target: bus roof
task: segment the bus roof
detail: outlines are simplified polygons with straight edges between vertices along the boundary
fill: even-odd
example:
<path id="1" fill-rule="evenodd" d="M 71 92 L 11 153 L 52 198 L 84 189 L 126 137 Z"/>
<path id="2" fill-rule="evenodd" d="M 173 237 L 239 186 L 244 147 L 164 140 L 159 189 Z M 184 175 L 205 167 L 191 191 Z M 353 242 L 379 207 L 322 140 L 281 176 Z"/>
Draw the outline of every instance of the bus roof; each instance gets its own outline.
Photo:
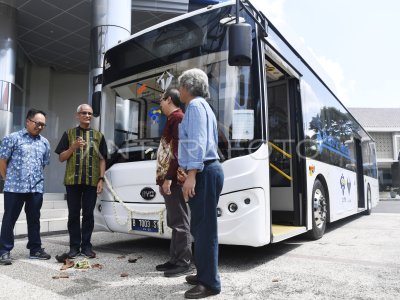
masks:
<path id="1" fill-rule="evenodd" d="M 144 29 L 122 40 L 116 45 L 110 48 L 110 49 L 114 47 L 118 46 L 118 44 L 123 43 L 136 37 L 151 31 L 153 30 L 164 26 L 190 17 L 196 15 L 206 12 L 212 9 L 216 9 L 234 4 L 237 1 L 233 0 L 229 0 L 215 5 L 210 5 L 206 7 L 183 14 L 170 19 L 154 25 Z"/>
<path id="2" fill-rule="evenodd" d="M 315 55 L 313 55 L 309 49 L 298 39 L 297 35 L 293 34 L 291 36 L 291 42 L 272 24 L 267 17 L 268 26 L 274 29 L 274 30 L 280 37 L 306 64 L 311 70 L 314 70 L 318 72 L 314 72 L 320 79 L 333 93 L 335 95 L 337 91 L 336 90 L 331 78 L 325 71 L 322 67 L 320 63 L 316 61 Z M 119 45 L 120 44 L 135 38 L 136 37 L 156 29 L 176 22 L 190 17 L 196 15 L 206 12 L 212 9 L 219 9 L 217 8 L 233 5 L 236 3 L 236 0 L 228 0 L 218 4 L 212 5 L 190 12 L 186 13 L 162 22 L 142 30 L 122 40 L 116 45 L 110 48 L 111 49 Z M 264 16 L 267 16 L 267 12 L 264 7 L 260 7 L 258 2 L 253 5 L 256 9 L 264 14 Z"/>

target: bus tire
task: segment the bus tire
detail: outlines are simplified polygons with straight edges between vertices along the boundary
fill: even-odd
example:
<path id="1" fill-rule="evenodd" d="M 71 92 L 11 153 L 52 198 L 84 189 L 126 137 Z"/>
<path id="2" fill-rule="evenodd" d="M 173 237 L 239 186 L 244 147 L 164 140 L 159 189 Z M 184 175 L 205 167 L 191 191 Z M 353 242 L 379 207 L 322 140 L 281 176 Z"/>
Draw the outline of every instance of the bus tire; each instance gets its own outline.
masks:
<path id="1" fill-rule="evenodd" d="M 312 194 L 312 229 L 308 233 L 308 237 L 313 240 L 320 239 L 323 235 L 325 231 L 327 223 L 327 218 L 328 196 L 322 183 L 317 179 L 314 184 Z"/>
<path id="2" fill-rule="evenodd" d="M 372 198 L 370 186 L 368 183 L 367 190 L 367 210 L 364 211 L 364 215 L 369 215 L 371 214 L 372 206 Z"/>

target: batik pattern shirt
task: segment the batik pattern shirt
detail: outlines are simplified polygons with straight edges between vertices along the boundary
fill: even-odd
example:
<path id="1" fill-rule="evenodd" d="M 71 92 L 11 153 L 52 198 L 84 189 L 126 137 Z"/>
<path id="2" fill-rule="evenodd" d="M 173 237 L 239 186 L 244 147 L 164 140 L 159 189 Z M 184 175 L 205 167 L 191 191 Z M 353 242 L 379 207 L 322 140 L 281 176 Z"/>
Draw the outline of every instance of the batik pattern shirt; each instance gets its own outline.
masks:
<path id="1" fill-rule="evenodd" d="M 159 147 L 157 153 L 157 160 L 156 181 L 158 185 L 162 186 L 165 180 L 172 180 L 172 183 L 175 184 L 177 180 L 177 175 L 178 163 L 177 159 L 178 155 L 178 137 L 179 139 L 178 127 L 182 120 L 184 115 L 181 109 L 177 109 L 168 116 L 166 124 L 164 128 Z"/>
<path id="2" fill-rule="evenodd" d="M 68 160 L 65 172 L 64 183 L 66 185 L 84 185 L 97 186 L 100 174 L 100 159 L 107 159 L 107 147 L 105 139 L 102 133 L 96 130 L 89 128 L 82 128 L 80 126 L 66 130 L 63 135 L 54 153 L 60 154 L 71 147 L 72 144 L 76 141 L 77 137 L 81 137 L 87 144 L 83 147 L 76 149 Z"/>
<path id="3" fill-rule="evenodd" d="M 18 193 L 35 193 L 33 192 L 43 193 L 44 189 L 44 167 L 50 163 L 50 145 L 47 139 L 40 135 L 36 136 L 31 136 L 25 128 L 21 130 L 4 137 L 0 146 L 0 159 L 8 160 L 7 167 L 4 191 Z"/>

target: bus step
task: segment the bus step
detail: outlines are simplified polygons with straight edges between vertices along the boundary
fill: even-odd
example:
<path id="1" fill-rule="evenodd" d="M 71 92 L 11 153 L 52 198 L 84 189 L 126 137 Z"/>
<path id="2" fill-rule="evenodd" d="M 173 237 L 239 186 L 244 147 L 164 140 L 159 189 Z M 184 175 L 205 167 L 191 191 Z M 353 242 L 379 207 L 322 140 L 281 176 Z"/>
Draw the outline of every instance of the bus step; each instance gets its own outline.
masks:
<path id="1" fill-rule="evenodd" d="M 272 239 L 272 243 L 280 242 L 281 241 L 306 232 L 307 231 L 306 227 L 302 226 L 294 226 L 282 225 L 272 224 L 272 235 L 273 235 Z"/>

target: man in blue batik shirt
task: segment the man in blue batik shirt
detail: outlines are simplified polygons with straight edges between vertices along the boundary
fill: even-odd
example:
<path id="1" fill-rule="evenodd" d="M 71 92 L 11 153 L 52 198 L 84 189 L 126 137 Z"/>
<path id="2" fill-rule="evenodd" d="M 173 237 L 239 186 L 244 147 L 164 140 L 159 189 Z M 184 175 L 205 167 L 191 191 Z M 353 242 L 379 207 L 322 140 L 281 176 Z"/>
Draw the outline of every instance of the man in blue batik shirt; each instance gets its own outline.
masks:
<path id="1" fill-rule="evenodd" d="M 28 111 L 26 119 L 26 128 L 4 137 L 0 146 L 0 175 L 5 179 L 4 192 L 4 212 L 1 229 L 0 242 L 0 264 L 5 265 L 11 265 L 10 251 L 14 248 L 14 238 L 13 229 L 24 204 L 28 229 L 28 240 L 27 247 L 30 251 L 30 259 L 49 259 L 52 257 L 41 248 L 40 227 L 40 211 L 43 201 L 44 179 L 43 168 L 50 163 L 50 145 L 47 139 L 40 135 L 40 133 L 46 125 L 45 113 L 39 110 L 32 109 Z"/>

